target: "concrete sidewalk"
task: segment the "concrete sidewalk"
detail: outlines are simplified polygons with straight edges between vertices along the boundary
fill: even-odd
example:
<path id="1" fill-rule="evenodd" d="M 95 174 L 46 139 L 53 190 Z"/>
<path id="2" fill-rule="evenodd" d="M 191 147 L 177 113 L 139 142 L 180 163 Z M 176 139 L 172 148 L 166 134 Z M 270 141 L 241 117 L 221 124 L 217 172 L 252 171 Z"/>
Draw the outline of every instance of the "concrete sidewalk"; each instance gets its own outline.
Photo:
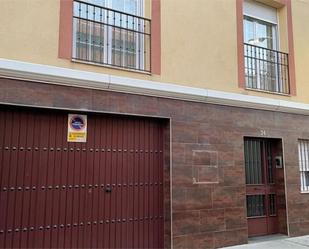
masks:
<path id="1" fill-rule="evenodd" d="M 266 236 L 254 238 L 249 241 L 249 244 L 237 246 L 227 247 L 224 248 L 226 249 L 278 249 L 300 249 L 309 248 L 309 236 L 305 236 L 290 238 L 286 236 L 282 235 L 274 235 L 272 236 Z"/>

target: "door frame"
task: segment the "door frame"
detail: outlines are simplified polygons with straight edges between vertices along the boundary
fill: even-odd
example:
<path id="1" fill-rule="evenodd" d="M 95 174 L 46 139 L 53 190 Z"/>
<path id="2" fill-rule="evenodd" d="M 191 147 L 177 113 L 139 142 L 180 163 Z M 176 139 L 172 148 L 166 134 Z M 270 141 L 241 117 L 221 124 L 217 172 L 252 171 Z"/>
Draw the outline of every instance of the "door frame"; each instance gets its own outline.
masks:
<path id="1" fill-rule="evenodd" d="M 261 193 L 261 190 L 263 190 L 263 186 L 266 186 L 270 184 L 256 184 L 248 185 L 253 189 L 248 191 L 246 181 L 246 174 L 244 174 L 245 178 L 245 196 L 259 194 L 264 195 L 265 201 L 264 200 L 265 212 L 266 214 L 263 216 L 253 217 L 251 218 L 247 217 L 248 237 L 261 236 L 265 235 L 269 235 L 270 233 L 266 234 L 254 235 L 249 235 L 249 219 L 253 220 L 259 217 L 265 218 L 265 223 L 268 219 L 272 219 L 273 215 L 269 215 L 269 201 L 268 199 L 270 194 L 276 193 L 277 183 L 275 182 L 273 186 L 268 187 L 264 188 L 264 193 Z M 284 142 L 282 137 L 269 137 L 261 133 L 262 136 L 247 135 L 243 136 L 243 151 L 245 157 L 245 140 L 251 139 L 255 140 L 266 141 L 268 140 L 270 144 L 280 143 L 281 147 L 280 150 L 282 157 L 282 161 L 285 162 L 284 155 L 285 157 L 284 148 Z M 289 235 L 289 223 L 287 199 L 286 173 L 284 163 L 282 168 L 283 172 L 284 184 L 285 209 L 286 229 L 287 235 Z M 265 159 L 266 161 L 265 154 L 266 149 L 264 147 L 264 154 L 263 158 L 264 162 L 263 173 L 262 179 L 268 181 L 268 175 L 266 174 L 267 170 L 267 163 L 265 166 Z M 272 159 L 273 167 L 273 171 L 276 171 L 275 158 L 274 154 L 276 149 L 277 148 L 273 147 L 271 153 L 273 155 Z M 276 206 L 276 218 L 279 222 L 278 210 Z M 269 227 L 266 222 L 266 231 L 268 231 Z M 278 199 L 276 195 L 276 205 L 278 205 Z M 244 162 L 244 169 L 246 172 L 245 163 L 245 159 Z M 247 202 L 246 205 L 246 211 L 247 209 Z M 273 179 L 276 180 L 276 178 Z M 278 226 L 279 228 L 279 223 Z M 278 232 L 279 234 L 279 229 Z"/>

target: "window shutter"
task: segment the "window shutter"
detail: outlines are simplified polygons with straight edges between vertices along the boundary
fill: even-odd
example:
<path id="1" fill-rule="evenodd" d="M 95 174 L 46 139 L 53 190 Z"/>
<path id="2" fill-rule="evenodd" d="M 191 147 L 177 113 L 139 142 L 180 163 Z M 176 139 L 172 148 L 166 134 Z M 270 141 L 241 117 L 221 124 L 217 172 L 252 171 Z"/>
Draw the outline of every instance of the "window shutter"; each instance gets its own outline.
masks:
<path id="1" fill-rule="evenodd" d="M 263 20 L 267 22 L 270 22 L 276 24 L 278 23 L 277 18 L 277 12 L 276 8 L 271 7 L 255 1 L 249 0 L 245 0 L 244 3 L 243 8 L 244 15 L 253 17 L 257 19 Z"/>

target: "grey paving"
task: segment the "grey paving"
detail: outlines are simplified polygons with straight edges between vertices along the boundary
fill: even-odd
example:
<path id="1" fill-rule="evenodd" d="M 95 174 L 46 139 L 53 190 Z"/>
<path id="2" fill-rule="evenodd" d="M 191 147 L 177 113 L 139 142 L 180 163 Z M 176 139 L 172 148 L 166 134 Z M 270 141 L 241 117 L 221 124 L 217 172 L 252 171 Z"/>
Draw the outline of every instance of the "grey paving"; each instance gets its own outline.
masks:
<path id="1" fill-rule="evenodd" d="M 309 247 L 309 236 L 305 236 L 289 238 L 289 237 L 282 235 L 275 235 L 271 236 L 266 236 L 254 238 L 249 240 L 249 243 L 245 245 L 234 246 L 230 247 L 223 247 L 226 249 L 269 249 L 267 248 L 276 249 L 308 249 Z"/>

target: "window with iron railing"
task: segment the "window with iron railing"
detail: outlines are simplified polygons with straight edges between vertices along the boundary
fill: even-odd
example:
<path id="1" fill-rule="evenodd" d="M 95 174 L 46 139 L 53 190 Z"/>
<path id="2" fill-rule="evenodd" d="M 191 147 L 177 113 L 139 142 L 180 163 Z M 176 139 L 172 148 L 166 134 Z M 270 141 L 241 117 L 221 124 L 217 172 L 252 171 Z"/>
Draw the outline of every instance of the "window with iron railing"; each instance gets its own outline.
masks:
<path id="1" fill-rule="evenodd" d="M 244 56 L 245 76 L 246 88 L 282 94 L 290 94 L 289 83 L 289 69 L 288 54 L 283 52 L 278 51 L 279 44 L 278 37 L 278 31 L 277 10 L 273 8 L 251 0 L 246 0 L 244 3 Z"/>
<path id="2" fill-rule="evenodd" d="M 151 54 L 151 20 L 146 18 L 142 17 L 144 11 L 143 0 L 74 0 L 73 15 L 73 60 L 105 65 L 121 68 L 145 72 L 151 72 L 150 56 Z"/>
<path id="3" fill-rule="evenodd" d="M 254 89 L 277 93 L 285 94 L 289 94 L 289 73 L 288 58 L 288 54 L 273 50 L 245 43 L 244 45 L 245 65 L 245 73 L 246 87 L 250 89 Z"/>

